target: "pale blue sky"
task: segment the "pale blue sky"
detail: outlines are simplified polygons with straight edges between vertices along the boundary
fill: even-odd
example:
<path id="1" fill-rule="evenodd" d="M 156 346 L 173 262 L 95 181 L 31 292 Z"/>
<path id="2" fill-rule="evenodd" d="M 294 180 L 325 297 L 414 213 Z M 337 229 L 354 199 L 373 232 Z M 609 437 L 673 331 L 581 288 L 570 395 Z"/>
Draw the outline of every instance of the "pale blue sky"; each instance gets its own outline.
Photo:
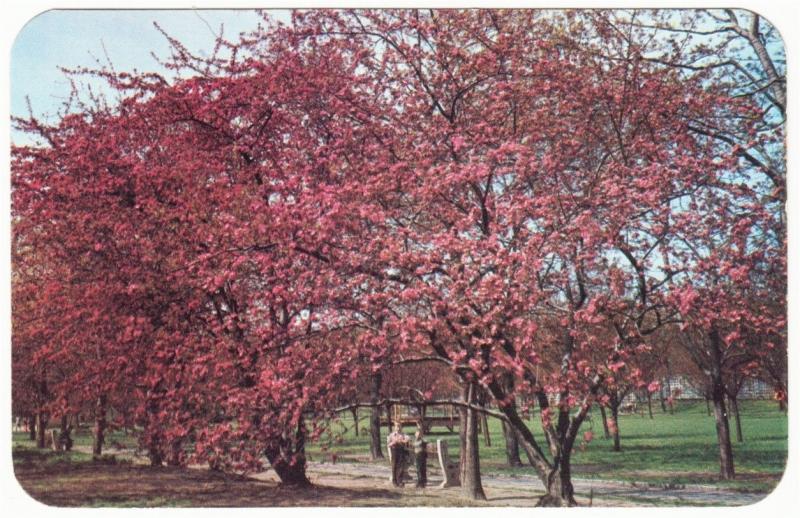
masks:
<path id="1" fill-rule="evenodd" d="M 105 62 L 103 44 L 117 72 L 130 70 L 157 71 L 159 66 L 150 53 L 163 57 L 168 55 L 169 47 L 165 39 L 153 25 L 154 20 L 168 33 L 178 39 L 191 51 L 210 53 L 214 45 L 214 37 L 209 25 L 215 32 L 223 22 L 226 38 L 235 38 L 240 32 L 253 30 L 261 20 L 256 12 L 244 10 L 51 10 L 37 16 L 27 23 L 17 36 L 12 48 L 11 65 L 11 115 L 27 116 L 26 94 L 30 99 L 35 115 L 53 114 L 71 89 L 59 67 L 96 66 L 95 58 Z M 271 15 L 288 20 L 288 11 L 272 11 Z"/>

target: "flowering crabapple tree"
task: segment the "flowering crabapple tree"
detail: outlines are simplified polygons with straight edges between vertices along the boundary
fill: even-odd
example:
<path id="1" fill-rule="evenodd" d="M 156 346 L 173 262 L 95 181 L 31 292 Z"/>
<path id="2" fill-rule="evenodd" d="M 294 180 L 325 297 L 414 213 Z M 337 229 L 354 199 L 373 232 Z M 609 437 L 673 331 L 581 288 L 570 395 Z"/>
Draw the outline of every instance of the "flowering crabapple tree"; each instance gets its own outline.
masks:
<path id="1" fill-rule="evenodd" d="M 32 120 L 21 125 L 46 141 L 47 147 L 14 149 L 14 249 L 15 271 L 32 302 L 24 311 L 17 310 L 15 349 L 26 343 L 37 344 L 29 357 L 36 370 L 49 373 L 48 391 L 52 402 L 60 407 L 60 412 L 79 412 L 89 406 L 95 418 L 96 437 L 94 452 L 99 455 L 102 447 L 109 397 L 124 397 L 131 389 L 132 377 L 126 376 L 133 365 L 135 334 L 130 328 L 141 310 L 134 301 L 124 300 L 126 287 L 138 261 L 135 241 L 121 239 L 111 247 L 106 238 L 112 225 L 125 223 L 97 218 L 113 210 L 118 218 L 126 209 L 117 195 L 102 196 L 114 186 L 102 186 L 91 179 L 99 167 L 113 168 L 117 165 L 109 155 L 113 135 L 101 135 L 108 127 L 96 112 L 95 123 L 90 125 L 81 117 L 64 117 L 58 128 L 47 128 Z M 27 296 L 20 294 L 14 301 L 24 302 Z M 68 134 L 78 134 L 79 138 L 67 138 Z"/>
<path id="2" fill-rule="evenodd" d="M 78 401 L 96 403 L 98 421 L 114 398 L 134 398 L 133 421 L 154 464 L 203 460 L 220 469 L 262 470 L 264 456 L 286 485 L 307 485 L 304 445 L 322 435 L 339 402 L 358 400 L 358 379 L 376 378 L 402 360 L 425 358 L 446 366 L 461 386 L 466 427 L 463 490 L 471 498 L 482 498 L 476 416 L 493 405 L 546 489 L 541 505 L 575 505 L 570 459 L 582 424 L 597 398 L 624 383 L 648 384 L 647 374 L 637 363 L 647 350 L 647 338 L 662 326 L 679 323 L 710 335 L 715 328 L 735 342 L 736 305 L 750 292 L 738 263 L 758 258 L 767 265 L 781 254 L 765 252 L 754 228 L 769 228 L 752 190 L 730 179 L 739 155 L 690 129 L 724 109 L 751 113 L 751 104 L 643 58 L 635 46 L 605 32 L 570 11 L 327 11 L 295 12 L 288 26 L 270 22 L 235 42 L 220 38 L 211 57 L 195 57 L 175 39 L 166 65 L 176 76 L 84 70 L 106 80 L 120 102 L 79 104 L 52 126 L 32 117 L 15 123 L 43 140 L 40 145 L 15 147 L 12 167 L 14 232 L 33 251 L 24 259 L 59 265 L 34 328 L 50 359 L 62 358 L 73 366 L 54 399 L 76 390 Z M 528 400 L 537 402 L 547 445 L 540 444 L 520 413 Z M 379 405 L 380 382 L 367 405 Z M 723 267 L 725 291 L 712 272 Z"/>
<path id="3" fill-rule="evenodd" d="M 324 259 L 351 268 L 353 254 L 361 265 L 373 265 L 363 282 L 383 285 L 378 295 L 362 298 L 360 302 L 385 308 L 377 339 L 401 350 L 426 350 L 450 363 L 465 383 L 483 386 L 521 437 L 526 454 L 547 488 L 547 504 L 574 504 L 569 466 L 572 447 L 583 419 L 613 367 L 621 372 L 640 338 L 678 313 L 663 298 L 676 272 L 661 259 L 669 252 L 658 250 L 675 216 L 675 200 L 687 195 L 697 183 L 712 181 L 725 173 L 732 159 L 688 130 L 689 120 L 702 119 L 712 105 L 736 102 L 697 83 L 680 83 L 676 73 L 647 64 L 629 45 L 624 60 L 608 59 L 572 45 L 535 13 L 313 13 L 299 18 L 308 45 L 331 45 L 332 40 L 381 49 L 379 57 L 362 54 L 362 66 L 387 92 L 375 98 L 393 100 L 381 107 L 383 146 L 363 150 L 376 154 L 361 174 L 357 204 L 371 223 L 358 230 L 359 240 L 349 240 L 343 231 Z M 537 397 L 550 450 L 542 448 L 510 403 L 525 390 Z M 616 339 L 604 341 L 595 329 L 603 322 L 619 330 Z M 509 372 L 518 380 L 512 393 L 499 382 Z M 559 357 L 558 368 L 538 368 L 547 356 Z M 408 92 L 398 92 L 394 84 L 403 84 Z M 555 320 L 561 328 L 542 325 Z"/>
<path id="4" fill-rule="evenodd" d="M 45 140 L 45 145 L 15 149 L 15 234 L 37 240 L 35 249 L 54 254 L 65 271 L 53 288 L 58 297 L 39 305 L 42 311 L 65 307 L 71 311 L 39 320 L 53 353 L 87 367 L 63 386 L 63 391 L 93 390 L 83 401 L 119 396 L 138 400 L 133 420 L 142 429 L 141 440 L 154 463 L 187 461 L 185 445 L 193 444 L 198 457 L 253 466 L 265 452 L 276 470 L 292 483 L 307 483 L 301 461 L 305 430 L 303 419 L 307 402 L 324 408 L 326 399 L 310 387 L 332 394 L 333 378 L 344 373 L 348 357 L 330 346 L 329 355 L 313 353 L 330 330 L 342 324 L 326 315 L 326 303 L 338 301 L 319 260 L 300 253 L 304 242 L 292 238 L 304 230 L 310 234 L 333 231 L 324 216 L 326 209 L 303 194 L 309 146 L 300 135 L 301 119 L 314 114 L 317 90 L 306 92 L 285 86 L 309 84 L 300 75 L 320 72 L 318 65 L 277 57 L 284 68 L 281 83 L 253 97 L 258 78 L 199 78 L 173 84 L 158 76 L 131 77 L 99 72 L 113 87 L 128 96 L 116 108 L 94 107 L 48 128 L 35 119 L 17 123 Z M 229 448 L 231 441 L 250 437 L 248 448 Z M 342 75 L 339 69 L 323 76 L 332 81 Z M 316 143 L 316 127 L 308 127 L 308 138 Z M 279 174 L 282 168 L 296 172 L 295 176 Z"/>

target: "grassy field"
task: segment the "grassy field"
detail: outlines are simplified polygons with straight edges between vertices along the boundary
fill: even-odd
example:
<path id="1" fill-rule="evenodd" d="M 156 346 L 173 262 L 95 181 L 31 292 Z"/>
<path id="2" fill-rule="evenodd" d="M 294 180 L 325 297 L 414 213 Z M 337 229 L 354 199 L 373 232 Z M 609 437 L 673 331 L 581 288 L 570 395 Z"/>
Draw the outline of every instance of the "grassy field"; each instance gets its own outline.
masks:
<path id="1" fill-rule="evenodd" d="M 717 476 L 719 465 L 714 418 L 707 415 L 705 403 L 681 403 L 672 415 L 663 413 L 654 403 L 654 419 L 637 414 L 620 416 L 621 452 L 612 452 L 610 439 L 604 439 L 600 413 L 596 412 L 581 430 L 593 430 L 594 439 L 584 448 L 577 448 L 573 457 L 573 473 L 575 477 L 622 480 L 662 484 L 703 483 L 725 485 L 737 488 L 768 491 L 777 484 L 782 473 L 787 455 L 787 418 L 772 401 L 744 401 L 740 403 L 744 441 L 733 445 L 738 480 L 719 483 Z M 335 428 L 338 436 L 324 443 L 324 451 L 319 443 L 310 448 L 310 455 L 324 458 L 334 452 L 340 460 L 361 460 L 370 451 L 367 434 L 355 436 L 351 418 L 347 414 Z M 491 446 L 487 447 L 481 435 L 480 450 L 482 471 L 487 473 L 498 472 L 509 474 L 530 472 L 530 468 L 511 468 L 506 465 L 505 449 L 500 421 L 489 417 Z M 450 453 L 458 455 L 458 435 L 437 427 L 427 440 L 447 439 Z M 534 416 L 529 426 L 544 445 L 544 439 L 538 424 L 538 416 Z M 360 419 L 360 427 L 368 426 L 366 419 Z"/>
<path id="2" fill-rule="evenodd" d="M 273 480 L 224 475 L 201 469 L 155 468 L 130 462 L 125 455 L 109 456 L 99 463 L 80 450 L 66 453 L 36 449 L 24 432 L 14 434 L 13 455 L 15 472 L 22 485 L 33 497 L 55 505 L 104 506 L 232 506 L 339 505 L 386 506 L 473 505 L 453 494 L 400 491 L 384 486 L 376 487 L 374 481 L 332 475 L 316 481 L 317 487 L 299 492 L 282 489 Z M 654 408 L 654 419 L 633 415 L 621 416 L 622 452 L 612 452 L 610 439 L 603 439 L 599 412 L 583 428 L 594 432 L 594 439 L 584 447 L 577 448 L 573 458 L 573 475 L 578 479 L 625 481 L 629 483 L 667 487 L 685 484 L 707 484 L 739 491 L 768 493 L 780 480 L 787 454 L 787 418 L 771 401 L 742 402 L 742 417 L 745 442 L 733 444 L 738 479 L 719 483 L 717 449 L 713 417 L 708 416 L 704 404 L 682 404 L 672 416 Z M 356 438 L 349 415 L 332 424 L 335 436 L 309 445 L 309 460 L 327 462 L 334 453 L 338 462 L 369 463 L 367 433 Z M 500 422 L 489 418 L 491 446 L 487 447 L 482 436 L 480 446 L 482 472 L 487 476 L 532 474 L 531 468 L 507 468 Z M 458 435 L 436 429 L 427 440 L 446 439 L 452 455 L 458 456 Z M 135 447 L 135 438 L 118 431 L 109 435 L 108 444 Z M 74 436 L 77 448 L 87 451 L 92 439 L 87 429 Z M 539 432 L 535 415 L 530 428 Z M 362 418 L 359 426 L 367 426 L 367 420 Z"/>

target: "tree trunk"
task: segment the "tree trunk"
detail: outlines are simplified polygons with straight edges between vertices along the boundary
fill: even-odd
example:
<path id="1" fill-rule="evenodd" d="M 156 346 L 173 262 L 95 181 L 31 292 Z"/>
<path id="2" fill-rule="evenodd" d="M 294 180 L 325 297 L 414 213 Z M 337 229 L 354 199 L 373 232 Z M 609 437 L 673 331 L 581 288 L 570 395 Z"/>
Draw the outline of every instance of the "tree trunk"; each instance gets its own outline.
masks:
<path id="1" fill-rule="evenodd" d="M 100 457 L 102 453 L 102 449 L 105 441 L 106 421 L 106 395 L 101 395 L 96 399 L 95 414 L 95 419 L 94 434 L 92 452 L 93 457 Z"/>
<path id="2" fill-rule="evenodd" d="M 385 407 L 386 414 L 387 420 L 387 435 L 391 433 L 393 429 L 392 414 L 392 404 L 388 403 L 387 403 Z"/>
<path id="3" fill-rule="evenodd" d="M 29 436 L 29 440 L 36 441 L 37 437 L 36 432 L 37 428 L 36 423 L 36 417 L 33 415 L 28 416 Z"/>
<path id="4" fill-rule="evenodd" d="M 148 422 L 145 429 L 144 438 L 145 447 L 147 448 L 148 456 L 151 467 L 158 467 L 163 464 L 162 439 L 160 431 L 158 427 L 154 422 L 153 417 L 158 410 L 158 403 L 153 395 L 149 395 L 147 403 Z M 105 418 L 102 423 L 105 424 Z M 104 416 L 106 414 L 99 414 Z"/>
<path id="5" fill-rule="evenodd" d="M 556 433 L 551 442 L 552 446 L 551 451 L 554 461 L 549 463 L 544 452 L 532 432 L 520 417 L 513 405 L 499 407 L 516 433 L 521 448 L 547 490 L 547 494 L 539 499 L 538 506 L 569 506 L 576 505 L 570 471 L 571 453 L 575 438 L 588 411 L 588 407 L 584 409 L 569 422 L 569 412 L 564 416 L 559 415 L 559 421 L 566 425 L 560 434 Z M 543 412 L 547 406 L 546 394 L 539 394 L 539 405 Z M 495 387 L 489 387 L 496 398 L 502 399 L 502 392 Z M 550 433 L 545 432 L 545 436 L 549 437 Z"/>
<path id="6" fill-rule="evenodd" d="M 373 407 L 370 416 L 370 452 L 372 460 L 384 459 L 384 455 L 381 446 L 382 442 L 381 438 L 380 417 L 381 409 L 378 407 Z"/>
<path id="7" fill-rule="evenodd" d="M 306 476 L 306 464 L 304 456 L 302 461 L 296 461 L 293 463 L 276 457 L 267 453 L 267 456 L 273 468 L 280 479 L 280 485 L 295 488 L 310 487 L 311 483 Z"/>
<path id="8" fill-rule="evenodd" d="M 603 427 L 604 433 L 604 438 L 607 439 L 611 438 L 611 435 L 609 429 L 605 407 L 602 405 L 598 405 L 600 409 Z"/>
<path id="9" fill-rule="evenodd" d="M 40 411 L 36 415 L 36 420 L 35 424 L 36 432 L 36 444 L 37 448 L 46 448 L 46 438 L 45 433 L 48 420 L 48 416 L 44 413 Z"/>
<path id="10" fill-rule="evenodd" d="M 669 361 L 667 359 L 666 363 L 667 373 L 666 385 L 668 402 L 668 407 L 670 415 L 672 415 L 674 411 L 674 401 L 672 398 L 673 396 L 671 386 L 671 374 Z"/>
<path id="11" fill-rule="evenodd" d="M 501 421 L 503 433 L 505 441 L 505 446 L 507 461 L 508 465 L 512 467 L 522 467 L 522 462 L 520 456 L 519 444 L 516 432 L 505 421 Z"/>
<path id="12" fill-rule="evenodd" d="M 485 444 L 487 447 L 491 447 L 491 440 L 489 428 L 488 423 L 488 419 L 485 413 L 481 413 L 479 417 L 481 425 L 480 428 L 482 429 L 484 436 Z"/>
<path id="13" fill-rule="evenodd" d="M 466 436 L 467 426 L 467 411 L 465 407 L 459 407 L 459 460 L 460 480 L 463 486 L 466 474 L 465 475 L 466 461 L 466 444 L 467 440 Z M 468 385 L 464 385 L 462 392 L 462 400 L 468 403 L 469 390 Z"/>
<path id="14" fill-rule="evenodd" d="M 778 405 L 779 411 L 786 413 L 788 410 L 788 394 L 786 390 L 786 386 L 783 382 L 777 381 L 774 388 Z"/>
<path id="15" fill-rule="evenodd" d="M 788 395 L 784 398 L 780 398 L 778 399 L 778 403 L 779 411 L 786 413 L 788 412 Z M 784 394 L 788 394 L 785 392 L 784 390 Z"/>
<path id="16" fill-rule="evenodd" d="M 305 427 L 303 423 L 299 423 L 293 439 L 289 439 L 283 438 L 278 441 L 275 446 L 266 450 L 265 454 L 271 465 L 280 479 L 281 486 L 287 486 L 297 488 L 312 486 L 306 475 L 305 438 Z"/>
<path id="17" fill-rule="evenodd" d="M 740 415 L 738 404 L 738 398 L 729 398 L 730 406 L 734 416 L 735 424 L 736 438 L 737 442 L 743 442 L 743 436 Z"/>
<path id="18" fill-rule="evenodd" d="M 647 399 L 647 402 L 649 418 L 651 419 L 655 418 L 653 417 L 652 404 L 652 395 L 651 393 L 648 389 L 646 395 Z"/>
<path id="19" fill-rule="evenodd" d="M 705 401 L 706 403 L 707 415 L 710 416 L 712 415 L 711 407 L 710 403 L 711 399 L 708 397 L 706 397 Z"/>
<path id="20" fill-rule="evenodd" d="M 383 459 L 384 457 L 381 446 L 382 442 L 381 438 L 380 419 L 381 409 L 378 405 L 371 408 L 370 421 L 370 452 L 372 460 Z M 382 380 L 382 374 L 376 373 L 372 378 L 370 398 L 372 403 L 378 402 Z"/>
<path id="21" fill-rule="evenodd" d="M 462 491 L 465 496 L 474 500 L 486 500 L 486 496 L 482 487 L 480 469 L 479 454 L 478 419 L 478 412 L 472 408 L 466 408 L 465 448 L 462 484 L 461 483 Z M 468 398 L 465 400 L 470 403 L 477 403 L 478 398 L 476 397 L 477 387 L 475 383 L 470 383 L 468 390 Z"/>
<path id="22" fill-rule="evenodd" d="M 612 420 L 612 430 L 611 430 L 613 438 L 613 451 L 617 452 L 621 452 L 621 445 L 619 427 L 619 402 L 615 402 L 610 405 Z"/>
<path id="23" fill-rule="evenodd" d="M 501 423 L 505 446 L 507 462 L 510 467 L 518 467 L 522 466 L 522 461 L 520 457 L 519 439 L 514 429 L 505 420 L 501 420 Z M 504 379 L 504 388 L 508 394 L 514 393 L 515 381 L 513 375 L 508 374 Z M 516 414 L 517 411 L 517 404 L 516 400 L 511 400 L 510 405 Z"/>
<path id="24" fill-rule="evenodd" d="M 175 439 L 170 442 L 169 446 L 169 450 L 167 455 L 166 462 L 168 466 L 181 466 L 183 459 L 183 443 L 181 439 Z"/>
<path id="25" fill-rule="evenodd" d="M 729 422 L 723 394 L 716 395 L 716 390 L 713 397 L 714 401 L 714 412 L 718 442 L 719 447 L 720 465 L 720 478 L 724 480 L 730 480 L 735 477 Z"/>
<path id="26" fill-rule="evenodd" d="M 711 345 L 710 349 L 711 365 L 710 371 L 711 395 L 713 402 L 720 460 L 720 478 L 724 480 L 732 480 L 735 476 L 729 421 L 725 401 L 725 389 L 721 371 L 722 363 L 722 341 L 716 330 L 712 330 L 710 334 Z"/>
<path id="27" fill-rule="evenodd" d="M 71 427 L 69 423 L 69 418 L 67 414 L 61 415 L 60 424 L 60 431 L 58 440 L 63 451 L 71 451 L 73 445 L 73 441 L 71 437 Z"/>
<path id="28" fill-rule="evenodd" d="M 660 388 L 659 393 L 660 404 L 662 411 L 662 413 L 667 413 L 667 408 L 665 399 L 665 388 L 663 384 Z"/>
<path id="29" fill-rule="evenodd" d="M 543 480 L 547 493 L 539 499 L 536 505 L 540 507 L 569 507 L 577 505 L 574 495 L 574 489 L 571 479 L 571 456 L 577 434 L 589 408 L 586 408 L 572 418 L 568 409 L 563 408 L 559 410 L 558 423 L 555 429 L 550 429 L 554 436 L 551 441 L 554 445 L 551 451 L 553 455 L 553 461 Z"/>
<path id="30" fill-rule="evenodd" d="M 769 82 L 767 86 L 777 102 L 775 103 L 782 114 L 785 114 L 787 105 L 787 96 L 785 84 L 785 78 L 778 71 L 772 56 L 770 56 L 767 46 L 761 38 L 761 31 L 759 27 L 759 19 L 756 18 L 753 26 L 749 29 L 739 33 L 746 38 L 757 57 Z"/>
<path id="31" fill-rule="evenodd" d="M 163 456 L 161 452 L 160 446 L 160 439 L 157 435 L 152 435 L 149 441 L 148 452 L 148 457 L 150 461 L 150 465 L 153 467 L 158 467 L 162 466 L 163 462 Z"/>
<path id="32" fill-rule="evenodd" d="M 358 421 L 358 409 L 357 407 L 353 407 L 352 409 L 351 407 L 351 412 L 353 420 L 353 424 L 355 432 L 355 436 L 357 437 L 359 436 Z"/>
<path id="33" fill-rule="evenodd" d="M 570 507 L 578 505 L 574 498 L 574 488 L 571 481 L 571 453 L 568 451 L 563 451 L 560 465 L 549 472 L 545 486 L 546 486 L 547 494 L 540 498 L 536 505 L 538 507 Z"/>

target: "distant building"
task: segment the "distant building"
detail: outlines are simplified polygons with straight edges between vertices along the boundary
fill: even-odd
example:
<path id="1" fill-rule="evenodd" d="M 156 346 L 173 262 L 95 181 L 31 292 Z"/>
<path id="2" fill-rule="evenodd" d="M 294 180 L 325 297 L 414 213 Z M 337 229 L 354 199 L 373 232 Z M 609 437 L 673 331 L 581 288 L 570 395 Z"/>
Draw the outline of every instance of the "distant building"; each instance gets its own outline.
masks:
<path id="1" fill-rule="evenodd" d="M 704 399 L 704 387 L 700 386 L 696 383 L 691 383 L 688 378 L 681 376 L 675 376 L 661 381 L 665 396 L 667 386 L 675 399 L 684 400 L 689 400 Z M 747 378 L 743 383 L 739 393 L 738 399 L 744 400 L 765 399 L 772 399 L 774 391 L 772 386 L 763 380 L 754 378 Z"/>

